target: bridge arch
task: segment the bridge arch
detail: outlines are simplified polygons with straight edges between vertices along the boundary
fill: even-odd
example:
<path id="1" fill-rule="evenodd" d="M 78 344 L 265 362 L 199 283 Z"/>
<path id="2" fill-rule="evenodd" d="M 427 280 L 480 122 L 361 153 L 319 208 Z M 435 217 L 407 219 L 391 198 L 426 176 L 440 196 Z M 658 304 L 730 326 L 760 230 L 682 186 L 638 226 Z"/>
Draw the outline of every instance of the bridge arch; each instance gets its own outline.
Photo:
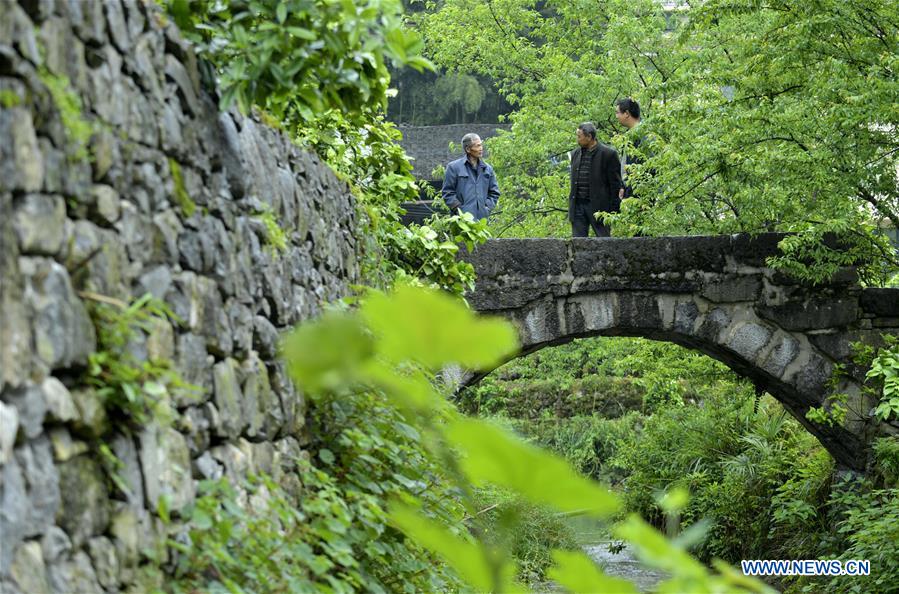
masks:
<path id="1" fill-rule="evenodd" d="M 861 390 L 865 372 L 852 364 L 849 343 L 860 340 L 876 345 L 883 333 L 899 335 L 899 289 L 861 288 L 854 268 L 841 269 L 828 283 L 811 286 L 767 267 L 765 259 L 778 253 L 779 233 L 753 237 L 742 235 L 726 236 L 609 239 L 493 239 L 465 257 L 476 267 L 477 285 L 467 298 L 478 312 L 504 316 L 518 327 L 523 355 L 579 338 L 599 336 L 631 336 L 671 342 L 702 352 L 726 365 L 772 395 L 817 438 L 841 466 L 861 471 L 867 466 L 870 440 L 882 433 L 899 433 L 899 426 L 874 422 L 870 413 L 875 402 Z M 846 423 L 838 427 L 809 422 L 805 413 L 812 407 L 822 406 L 833 392 L 848 394 Z M 831 379 L 836 365 L 843 365 L 848 373 L 835 384 Z M 465 384 L 473 384 L 485 374 L 466 376 Z"/>

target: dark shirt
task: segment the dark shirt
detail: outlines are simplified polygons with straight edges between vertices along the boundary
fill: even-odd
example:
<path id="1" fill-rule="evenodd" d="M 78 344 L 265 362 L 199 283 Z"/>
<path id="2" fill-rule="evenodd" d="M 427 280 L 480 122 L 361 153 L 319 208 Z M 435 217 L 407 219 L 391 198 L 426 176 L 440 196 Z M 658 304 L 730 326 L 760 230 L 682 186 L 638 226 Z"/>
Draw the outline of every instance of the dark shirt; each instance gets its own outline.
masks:
<path id="1" fill-rule="evenodd" d="M 479 176 L 479 167 L 473 166 L 468 158 L 466 158 L 465 163 L 467 169 L 470 174 L 474 180 L 477 180 Z M 477 164 L 480 165 L 480 159 Z"/>
<path id="2" fill-rule="evenodd" d="M 580 161 L 578 170 L 577 181 L 577 191 L 576 196 L 578 202 L 588 203 L 590 200 L 589 192 L 590 188 L 590 173 L 593 159 L 594 159 L 599 145 L 597 144 L 590 148 L 581 147 Z"/>

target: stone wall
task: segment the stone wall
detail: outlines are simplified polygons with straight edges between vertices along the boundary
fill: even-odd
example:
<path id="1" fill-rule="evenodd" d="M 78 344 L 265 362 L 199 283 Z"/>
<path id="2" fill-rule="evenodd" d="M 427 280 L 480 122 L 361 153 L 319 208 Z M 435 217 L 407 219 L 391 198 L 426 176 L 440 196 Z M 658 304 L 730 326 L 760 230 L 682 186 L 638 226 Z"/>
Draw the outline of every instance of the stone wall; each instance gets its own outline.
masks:
<path id="1" fill-rule="evenodd" d="M 453 124 L 451 125 L 425 126 L 413 126 L 403 125 L 397 126 L 403 137 L 400 144 L 409 156 L 413 158 L 413 173 L 417 178 L 425 180 L 433 180 L 432 171 L 439 166 L 444 166 L 450 161 L 462 157 L 462 150 L 450 151 L 450 143 L 461 146 L 461 139 L 467 133 L 476 133 L 483 139 L 488 139 L 496 135 L 498 130 L 508 130 L 512 127 L 507 124 Z M 485 152 L 484 158 L 489 162 L 490 157 L 489 152 Z"/>
<path id="2" fill-rule="evenodd" d="M 293 387 L 275 353 L 279 333 L 344 294 L 358 276 L 354 204 L 348 189 L 318 159 L 256 121 L 235 112 L 220 113 L 194 55 L 152 0 L 0 0 L 0 401 L 0 589 L 4 592 L 113 592 L 133 587 L 145 551 L 165 538 L 168 530 L 154 513 L 164 496 L 175 517 L 196 498 L 198 480 L 263 470 L 296 487 L 290 464 L 301 453 L 305 439 L 303 395 Z M 97 302 L 128 302 L 148 292 L 166 302 L 181 320 L 172 323 L 158 319 L 126 347 L 140 358 L 168 359 L 198 391 L 175 394 L 171 405 L 178 412 L 172 424 L 151 423 L 132 429 L 106 412 L 99 395 L 84 383 L 85 364 L 97 347 L 97 329 L 89 313 Z M 97 452 L 100 443 L 108 445 L 121 462 L 119 488 L 104 471 Z M 273 214 L 287 236 L 287 249 L 275 249 L 264 220 Z"/>

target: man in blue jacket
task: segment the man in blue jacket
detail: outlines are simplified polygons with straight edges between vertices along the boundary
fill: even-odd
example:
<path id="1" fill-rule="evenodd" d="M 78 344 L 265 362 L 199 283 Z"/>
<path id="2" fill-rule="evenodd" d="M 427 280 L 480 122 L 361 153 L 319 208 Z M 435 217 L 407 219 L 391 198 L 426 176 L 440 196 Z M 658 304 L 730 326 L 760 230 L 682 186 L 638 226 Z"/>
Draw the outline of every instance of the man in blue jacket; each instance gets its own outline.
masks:
<path id="1" fill-rule="evenodd" d="M 496 206 L 500 193 L 493 168 L 482 160 L 483 146 L 481 139 L 477 134 L 469 133 L 462 138 L 462 146 L 466 156 L 451 162 L 447 165 L 442 190 L 442 196 L 451 213 L 458 214 L 465 212 L 471 213 L 476 220 L 486 218 Z"/>

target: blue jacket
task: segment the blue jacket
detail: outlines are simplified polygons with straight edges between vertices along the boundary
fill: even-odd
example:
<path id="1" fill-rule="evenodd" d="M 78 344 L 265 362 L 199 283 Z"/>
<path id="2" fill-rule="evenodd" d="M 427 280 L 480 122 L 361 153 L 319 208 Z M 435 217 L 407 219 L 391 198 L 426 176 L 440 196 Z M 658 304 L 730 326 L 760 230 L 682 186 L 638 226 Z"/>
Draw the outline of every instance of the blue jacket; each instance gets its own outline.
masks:
<path id="1" fill-rule="evenodd" d="M 467 156 L 451 162 L 447 165 L 442 190 L 443 199 L 451 211 L 458 208 L 473 215 L 476 220 L 486 218 L 497 204 L 500 193 L 493 168 L 482 160 L 479 161 L 477 180 L 472 174 L 470 166 L 466 165 Z"/>

